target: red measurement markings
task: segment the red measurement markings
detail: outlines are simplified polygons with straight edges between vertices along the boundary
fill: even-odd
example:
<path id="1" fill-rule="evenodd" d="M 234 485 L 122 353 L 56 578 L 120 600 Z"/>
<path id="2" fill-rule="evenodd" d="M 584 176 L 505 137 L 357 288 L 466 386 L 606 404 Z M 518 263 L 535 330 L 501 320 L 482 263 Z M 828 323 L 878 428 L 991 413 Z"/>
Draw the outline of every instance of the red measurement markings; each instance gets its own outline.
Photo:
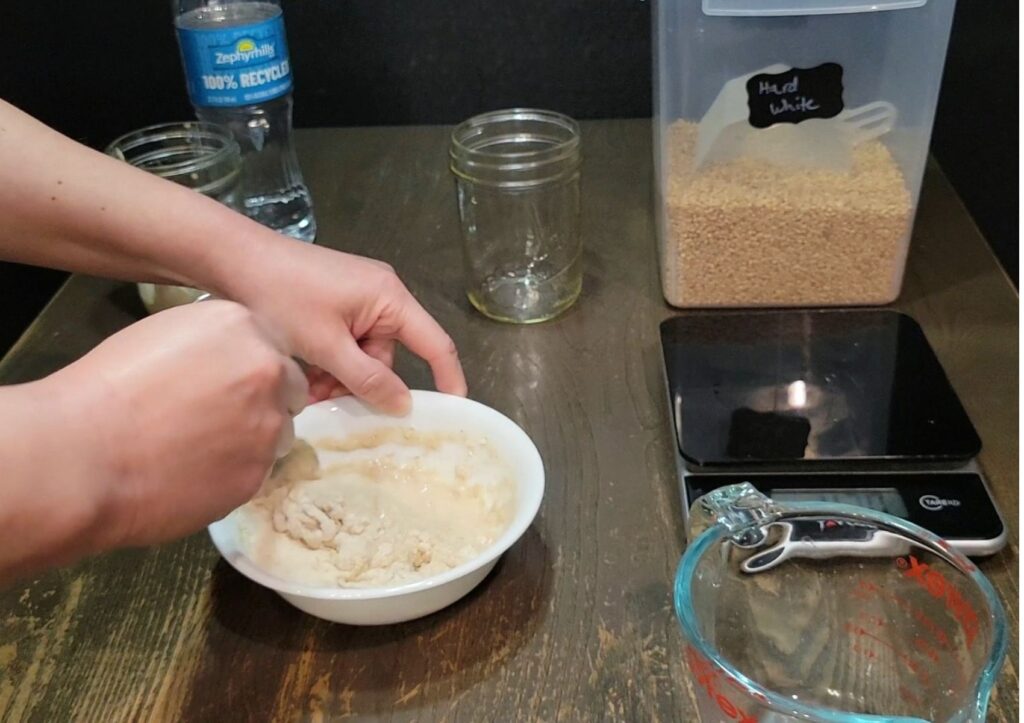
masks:
<path id="1" fill-rule="evenodd" d="M 936 650 L 926 639 L 920 636 L 914 638 L 913 643 L 914 647 L 934 663 L 938 663 L 940 658 L 940 651 Z"/>
<path id="2" fill-rule="evenodd" d="M 914 554 L 896 559 L 897 567 L 902 570 L 907 578 L 912 580 L 932 596 L 942 601 L 946 608 L 959 622 L 964 632 L 968 647 L 972 644 L 978 633 L 980 625 L 977 613 L 964 597 L 960 590 L 939 571 L 931 568 L 930 564 L 921 562 Z"/>
<path id="3" fill-rule="evenodd" d="M 899 650 L 890 642 L 873 634 L 862 626 L 852 623 L 847 623 L 845 627 L 848 633 L 856 636 L 870 639 L 889 650 L 906 665 L 909 670 L 925 685 L 930 684 L 930 673 L 912 658 Z M 854 643 L 850 648 L 872 659 L 876 654 L 869 649 Z"/>
<path id="4" fill-rule="evenodd" d="M 878 657 L 876 652 L 857 643 L 853 643 L 851 646 L 852 651 L 861 655 L 869 660 L 873 660 Z"/>
<path id="5" fill-rule="evenodd" d="M 729 720 L 735 720 L 741 723 L 757 723 L 758 718 L 745 710 L 721 690 L 723 681 L 744 695 L 752 697 L 767 705 L 767 698 L 763 695 L 749 691 L 738 681 L 731 676 L 725 674 L 709 661 L 698 653 L 691 645 L 686 647 L 686 657 L 687 663 L 699 687 L 705 691 L 708 697 Z"/>
<path id="6" fill-rule="evenodd" d="M 879 587 L 873 583 L 867 580 L 859 580 L 851 595 L 854 599 L 863 600 L 867 600 L 878 595 L 880 591 Z"/>
<path id="7" fill-rule="evenodd" d="M 954 658 L 951 662 L 961 685 L 967 685 L 963 670 L 951 653 L 937 648 L 932 642 L 922 635 L 916 635 L 911 642 L 914 650 L 923 657 L 923 662 L 936 666 L 940 664 L 940 660 L 944 654 Z M 885 617 L 867 612 L 862 612 L 855 620 L 867 629 L 882 630 L 892 624 Z M 854 643 L 851 649 L 869 659 L 873 659 L 878 656 L 871 649 L 860 646 Z M 934 626 L 934 623 L 918 610 L 913 610 L 917 617 L 923 617 L 928 624 Z M 902 608 L 913 608 L 906 600 L 899 599 Z M 890 599 L 897 600 L 898 596 L 890 593 L 886 596 Z M 941 636 L 942 640 L 949 641 L 943 632 Z"/>
<path id="8" fill-rule="evenodd" d="M 896 604 L 925 628 L 939 646 L 948 650 L 952 648 L 949 637 L 943 628 L 917 606 L 907 599 L 888 590 L 884 589 L 869 581 L 860 581 L 853 594 L 856 599 L 866 600 L 872 597 L 879 597 Z"/>
<path id="9" fill-rule="evenodd" d="M 875 599 L 887 601 L 897 606 L 919 626 L 922 633 L 914 636 L 906 653 L 902 652 L 887 640 L 872 633 L 897 624 L 864 608 L 854 622 L 847 624 L 846 629 L 856 638 L 850 643 L 853 651 L 871 661 L 878 657 L 877 650 L 856 640 L 870 639 L 892 652 L 926 686 L 930 680 L 930 671 L 925 666 L 952 665 L 960 684 L 966 685 L 965 674 L 957 655 L 957 649 L 946 629 L 908 598 L 867 580 L 859 580 L 851 592 L 851 598 L 865 603 Z M 960 624 L 969 646 L 977 635 L 979 624 L 976 613 L 963 596 L 940 572 L 913 556 L 896 559 L 897 566 L 907 579 L 912 580 L 943 605 Z M 910 704 L 920 704 L 920 698 L 905 687 L 900 687 L 900 696 Z M 941 660 L 944 653 L 947 657 L 946 661 Z"/>

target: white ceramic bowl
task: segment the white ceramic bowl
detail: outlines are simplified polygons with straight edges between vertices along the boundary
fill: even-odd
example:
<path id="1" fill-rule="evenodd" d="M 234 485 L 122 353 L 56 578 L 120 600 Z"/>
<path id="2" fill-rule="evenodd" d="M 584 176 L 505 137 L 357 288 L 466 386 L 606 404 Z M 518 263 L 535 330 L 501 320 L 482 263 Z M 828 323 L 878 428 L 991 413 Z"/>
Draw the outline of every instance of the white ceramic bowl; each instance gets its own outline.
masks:
<path id="1" fill-rule="evenodd" d="M 208 527 L 212 541 L 226 561 L 242 574 L 261 585 L 276 591 L 287 601 L 307 613 L 331 621 L 357 625 L 390 624 L 425 616 L 451 604 L 465 595 L 483 580 L 506 550 L 519 539 L 533 521 L 542 500 L 544 488 L 544 471 L 541 458 L 534 444 L 521 428 L 499 412 L 474 401 L 429 391 L 413 391 L 412 410 L 407 416 L 399 418 L 381 415 L 357 399 L 349 397 L 326 401 L 308 407 L 295 418 L 296 436 L 315 438 L 344 435 L 385 426 L 409 425 L 425 431 L 469 429 L 486 437 L 511 467 L 517 486 L 515 513 L 507 529 L 495 543 L 475 558 L 447 572 L 425 579 L 385 588 L 313 587 L 286 581 L 260 568 L 241 551 L 238 542 L 238 515 L 232 514 Z"/>

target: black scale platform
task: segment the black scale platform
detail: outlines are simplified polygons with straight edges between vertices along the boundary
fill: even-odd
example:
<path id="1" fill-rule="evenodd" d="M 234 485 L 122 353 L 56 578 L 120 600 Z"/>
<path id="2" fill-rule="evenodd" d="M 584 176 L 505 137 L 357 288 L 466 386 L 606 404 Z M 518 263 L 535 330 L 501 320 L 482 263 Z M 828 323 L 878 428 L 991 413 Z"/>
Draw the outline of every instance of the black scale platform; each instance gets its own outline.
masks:
<path id="1" fill-rule="evenodd" d="M 825 499 L 868 505 L 909 519 L 962 544 L 971 555 L 993 552 L 1005 543 L 1005 531 L 974 459 L 981 450 L 981 441 L 919 325 L 907 315 L 887 310 L 812 310 L 749 312 L 693 312 L 666 319 L 661 328 L 668 396 L 678 448 L 684 505 L 714 487 L 745 480 L 781 499 Z"/>

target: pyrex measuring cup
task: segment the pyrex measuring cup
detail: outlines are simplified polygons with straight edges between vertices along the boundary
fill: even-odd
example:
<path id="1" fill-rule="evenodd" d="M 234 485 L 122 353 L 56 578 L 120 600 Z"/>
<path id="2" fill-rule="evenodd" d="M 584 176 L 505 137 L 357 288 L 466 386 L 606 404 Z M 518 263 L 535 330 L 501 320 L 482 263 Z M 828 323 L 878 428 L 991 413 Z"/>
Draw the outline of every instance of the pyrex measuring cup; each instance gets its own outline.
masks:
<path id="1" fill-rule="evenodd" d="M 691 511 L 691 541 L 680 564 L 675 585 L 675 605 L 686 641 L 684 654 L 698 695 L 702 723 L 725 721 L 780 723 L 784 721 L 873 722 L 983 722 L 990 692 L 1006 652 L 1006 618 L 992 587 L 970 561 L 933 534 L 900 518 L 859 507 L 827 503 L 775 503 L 747 483 L 720 488 L 696 500 Z"/>

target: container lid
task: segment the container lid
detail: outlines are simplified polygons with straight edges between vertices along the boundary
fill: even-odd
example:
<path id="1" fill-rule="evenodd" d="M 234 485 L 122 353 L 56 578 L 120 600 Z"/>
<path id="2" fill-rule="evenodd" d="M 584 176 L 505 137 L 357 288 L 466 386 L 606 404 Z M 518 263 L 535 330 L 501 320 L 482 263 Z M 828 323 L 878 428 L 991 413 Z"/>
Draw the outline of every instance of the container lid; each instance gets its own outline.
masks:
<path id="1" fill-rule="evenodd" d="M 826 463 L 842 466 L 862 462 L 935 463 L 965 461 L 980 452 L 981 441 L 919 325 L 906 315 L 887 310 L 688 313 L 666 320 L 660 327 L 677 443 L 684 458 L 697 466 L 737 466 L 766 465 L 791 468 Z"/>
<path id="2" fill-rule="evenodd" d="M 928 0 L 702 0 L 702 8 L 705 14 L 715 16 L 735 16 L 750 17 L 773 16 L 791 16 L 858 13 L 917 8 L 925 5 Z"/>

